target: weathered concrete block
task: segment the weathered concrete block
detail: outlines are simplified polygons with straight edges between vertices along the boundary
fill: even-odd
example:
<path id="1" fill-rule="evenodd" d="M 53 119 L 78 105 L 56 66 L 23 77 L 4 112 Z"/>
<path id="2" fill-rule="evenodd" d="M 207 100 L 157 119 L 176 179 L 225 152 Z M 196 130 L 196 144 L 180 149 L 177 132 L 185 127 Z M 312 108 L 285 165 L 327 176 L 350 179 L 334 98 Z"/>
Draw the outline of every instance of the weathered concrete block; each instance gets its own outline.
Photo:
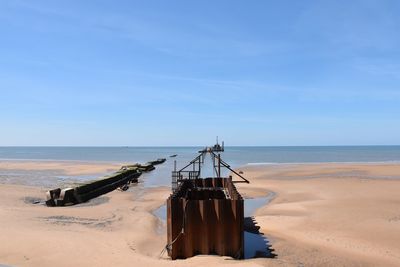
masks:
<path id="1" fill-rule="evenodd" d="M 46 202 L 45 202 L 47 206 L 55 206 L 56 204 L 55 199 L 59 198 L 61 191 L 61 189 L 59 188 L 51 190 L 50 190 L 46 192 Z"/>
<path id="2" fill-rule="evenodd" d="M 60 195 L 59 200 L 62 200 L 63 205 L 72 205 L 77 203 L 77 201 L 74 194 L 74 189 L 72 188 L 64 188 L 66 189 L 62 189 Z"/>

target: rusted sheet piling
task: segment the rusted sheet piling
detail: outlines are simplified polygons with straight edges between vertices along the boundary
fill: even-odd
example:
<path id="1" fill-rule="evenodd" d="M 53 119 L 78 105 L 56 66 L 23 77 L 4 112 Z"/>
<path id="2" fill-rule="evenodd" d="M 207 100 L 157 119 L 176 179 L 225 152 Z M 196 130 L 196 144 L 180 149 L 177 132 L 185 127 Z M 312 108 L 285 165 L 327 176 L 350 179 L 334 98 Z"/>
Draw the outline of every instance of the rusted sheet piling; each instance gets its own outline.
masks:
<path id="1" fill-rule="evenodd" d="M 244 204 L 243 199 L 236 189 L 230 177 L 228 178 L 211 178 L 187 180 L 182 181 L 179 186 L 167 200 L 167 226 L 168 254 L 172 259 L 185 258 L 200 254 L 215 254 L 223 256 L 230 256 L 234 258 L 240 259 L 244 257 Z"/>

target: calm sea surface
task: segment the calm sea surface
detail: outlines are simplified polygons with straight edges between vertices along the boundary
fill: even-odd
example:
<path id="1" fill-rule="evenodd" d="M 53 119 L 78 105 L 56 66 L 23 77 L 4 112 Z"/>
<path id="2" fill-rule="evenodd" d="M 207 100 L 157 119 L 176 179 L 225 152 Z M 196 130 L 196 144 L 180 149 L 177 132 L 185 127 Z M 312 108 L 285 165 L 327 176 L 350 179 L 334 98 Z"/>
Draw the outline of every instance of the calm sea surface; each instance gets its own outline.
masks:
<path id="1" fill-rule="evenodd" d="M 235 165 L 241 165 L 251 163 L 295 163 L 318 162 L 381 162 L 400 161 L 400 146 L 327 146 L 291 147 L 226 147 L 226 151 L 223 154 L 225 159 Z M 182 160 L 194 157 L 202 147 L 0 147 L 0 159 L 52 160 L 102 161 L 107 162 L 145 161 L 160 157 L 167 157 L 176 153 Z"/>
<path id="2" fill-rule="evenodd" d="M 109 162 L 145 162 L 163 157 L 168 159 L 164 165 L 158 165 L 156 171 L 146 174 L 143 178 L 145 186 L 170 185 L 170 175 L 176 159 L 178 168 L 183 166 L 197 155 L 197 151 L 203 147 L 0 147 L 0 160 L 63 160 Z M 248 164 L 262 164 L 332 162 L 400 162 L 400 146 L 330 146 L 322 147 L 315 146 L 311 147 L 226 147 L 222 158 L 233 167 L 237 167 Z M 25 172 L 16 170 L 4 172 L 0 170 L 0 182 L 14 182 L 17 178 L 25 184 L 37 184 L 49 186 L 67 181 L 86 180 L 95 177 L 75 176 L 67 176 L 61 172 Z M 176 158 L 172 158 L 168 156 L 177 154 Z"/>

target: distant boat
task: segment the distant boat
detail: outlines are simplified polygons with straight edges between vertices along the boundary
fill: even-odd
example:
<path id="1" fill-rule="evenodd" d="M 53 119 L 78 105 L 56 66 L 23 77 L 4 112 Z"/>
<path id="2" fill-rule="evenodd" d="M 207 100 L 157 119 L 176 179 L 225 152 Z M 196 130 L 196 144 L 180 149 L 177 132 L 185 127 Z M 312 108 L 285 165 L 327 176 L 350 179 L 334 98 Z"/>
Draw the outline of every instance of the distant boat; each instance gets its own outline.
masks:
<path id="1" fill-rule="evenodd" d="M 169 156 L 172 158 L 177 156 L 177 154 L 175 154 L 173 155 Z"/>

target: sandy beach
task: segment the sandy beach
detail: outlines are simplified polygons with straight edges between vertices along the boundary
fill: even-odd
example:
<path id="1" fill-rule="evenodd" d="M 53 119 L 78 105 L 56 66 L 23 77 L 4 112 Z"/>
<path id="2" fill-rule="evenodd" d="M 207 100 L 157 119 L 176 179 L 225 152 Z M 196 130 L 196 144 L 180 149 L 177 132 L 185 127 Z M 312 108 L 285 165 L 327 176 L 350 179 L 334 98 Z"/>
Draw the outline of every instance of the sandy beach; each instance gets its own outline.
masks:
<path id="1" fill-rule="evenodd" d="M 125 266 L 188 267 L 252 266 L 273 267 L 400 267 L 400 6 L 400 1 L 161 1 L 98 1 L 0 0 L 0 267 L 121 267 Z"/>
<path id="2" fill-rule="evenodd" d="M 198 256 L 185 260 L 171 261 L 166 254 L 159 256 L 166 243 L 165 222 L 153 214 L 154 210 L 163 205 L 170 192 L 168 187 L 145 188 L 141 185 L 133 186 L 126 192 L 115 191 L 82 205 L 52 208 L 39 204 L 31 204 L 34 199 L 44 199 L 45 193 L 49 188 L 14 184 L 0 184 L 0 264 L 12 266 L 198 266 L 368 266 L 400 266 L 400 261 L 400 164 L 305 164 L 257 165 L 240 168 L 252 183 L 236 185 L 245 198 L 265 196 L 271 192 L 275 193 L 274 200 L 256 211 L 255 218 L 278 257 L 272 259 L 262 258 L 236 261 L 228 257 L 210 256 Z M 15 169 L 35 170 L 62 169 L 67 173 L 91 175 L 91 173 L 107 172 L 120 167 L 116 165 L 101 165 L 92 163 L 40 162 L 24 163 L 1 161 L 0 171 Z"/>

